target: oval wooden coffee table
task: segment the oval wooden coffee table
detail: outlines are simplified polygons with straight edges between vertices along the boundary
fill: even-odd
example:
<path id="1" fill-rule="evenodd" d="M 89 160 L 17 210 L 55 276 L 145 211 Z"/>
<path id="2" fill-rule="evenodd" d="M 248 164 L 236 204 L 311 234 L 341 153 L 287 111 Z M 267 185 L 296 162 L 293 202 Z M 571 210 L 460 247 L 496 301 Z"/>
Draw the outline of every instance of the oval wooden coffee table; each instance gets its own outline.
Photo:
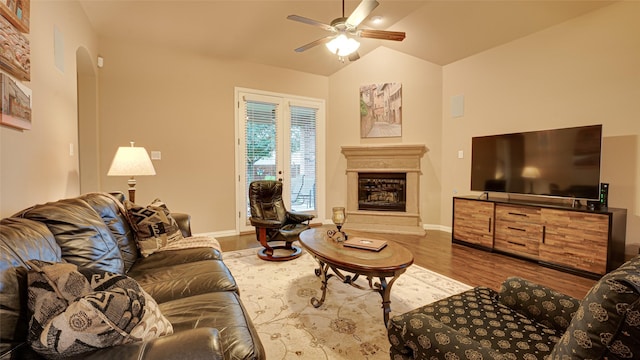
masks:
<path id="1" fill-rule="evenodd" d="M 385 327 L 388 321 L 390 310 L 390 294 L 391 288 L 396 279 L 413 263 L 413 254 L 402 246 L 387 239 L 387 245 L 380 251 L 358 249 L 347 247 L 327 236 L 325 228 L 315 228 L 306 230 L 300 234 L 300 243 L 316 260 L 319 264 L 319 268 L 314 273 L 322 279 L 322 297 L 318 299 L 314 297 L 310 300 L 312 304 L 316 308 L 322 305 L 325 300 L 328 280 L 335 274 L 345 283 L 362 290 L 368 289 L 354 282 L 361 276 L 366 277 L 370 289 L 379 293 L 382 298 L 383 315 Z M 329 274 L 329 269 L 333 270 L 333 274 Z M 379 282 L 374 282 L 374 278 L 378 278 Z M 344 272 L 350 273 L 354 275 L 343 274 Z"/>

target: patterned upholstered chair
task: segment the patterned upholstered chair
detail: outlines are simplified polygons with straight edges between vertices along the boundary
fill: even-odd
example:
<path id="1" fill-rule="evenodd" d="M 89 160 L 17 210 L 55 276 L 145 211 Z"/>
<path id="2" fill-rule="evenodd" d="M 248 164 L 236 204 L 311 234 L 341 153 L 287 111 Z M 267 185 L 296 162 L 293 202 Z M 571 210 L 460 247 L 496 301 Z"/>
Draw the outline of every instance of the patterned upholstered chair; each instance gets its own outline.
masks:
<path id="1" fill-rule="evenodd" d="M 288 211 L 285 206 L 282 196 L 283 186 L 282 182 L 270 180 L 259 180 L 251 183 L 249 187 L 250 213 L 251 211 L 250 223 L 255 227 L 257 239 L 263 247 L 257 254 L 261 259 L 275 261 L 290 260 L 301 256 L 301 249 L 291 244 L 298 239 L 301 232 L 309 228 L 309 221 L 315 217 L 313 215 Z M 282 241 L 285 245 L 272 246 L 268 243 L 274 241 Z M 286 255 L 279 255 L 274 252 L 279 249 L 284 250 Z"/>
<path id="2" fill-rule="evenodd" d="M 389 320 L 388 329 L 392 359 L 509 359 L 533 360 L 538 359 L 560 360 L 569 359 L 640 359 L 640 255 L 602 277 L 581 301 L 545 287 L 517 277 L 508 278 L 503 284 L 499 292 L 483 287 L 478 287 L 394 317 Z"/>

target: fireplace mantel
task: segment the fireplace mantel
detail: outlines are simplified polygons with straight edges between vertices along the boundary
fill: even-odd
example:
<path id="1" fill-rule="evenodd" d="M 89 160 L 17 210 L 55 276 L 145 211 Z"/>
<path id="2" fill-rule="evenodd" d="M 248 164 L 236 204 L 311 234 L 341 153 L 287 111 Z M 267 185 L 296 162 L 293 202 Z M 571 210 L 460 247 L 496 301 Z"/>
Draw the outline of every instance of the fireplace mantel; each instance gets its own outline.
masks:
<path id="1" fill-rule="evenodd" d="M 414 234 L 421 235 L 425 233 L 423 228 L 420 214 L 419 193 L 421 169 L 420 170 L 421 159 L 428 150 L 426 146 L 421 144 L 398 144 L 394 145 L 377 145 L 343 146 L 342 151 L 347 161 L 346 173 L 347 177 L 347 221 L 344 229 L 364 230 L 374 232 Z M 370 211 L 358 209 L 358 175 L 362 172 L 374 173 L 379 172 L 389 172 L 406 173 L 406 211 L 402 212 L 386 211 Z"/>

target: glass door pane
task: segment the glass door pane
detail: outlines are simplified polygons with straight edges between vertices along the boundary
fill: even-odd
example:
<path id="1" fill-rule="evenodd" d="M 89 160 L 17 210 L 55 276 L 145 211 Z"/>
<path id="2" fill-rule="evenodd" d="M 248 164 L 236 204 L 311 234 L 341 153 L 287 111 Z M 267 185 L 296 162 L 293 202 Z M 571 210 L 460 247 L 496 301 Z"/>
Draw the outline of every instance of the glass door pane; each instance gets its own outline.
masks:
<path id="1" fill-rule="evenodd" d="M 290 159 L 290 188 L 291 208 L 295 211 L 313 211 L 317 209 L 316 198 L 316 120 L 317 109 L 313 108 L 292 105 L 290 108 L 290 145 L 289 149 Z"/>
<path id="2" fill-rule="evenodd" d="M 278 168 L 278 138 L 276 129 L 277 123 L 277 118 L 278 104 L 250 100 L 245 102 L 245 188 L 248 190 L 250 183 L 256 180 L 281 180 L 281 172 Z M 247 208 L 246 216 L 247 220 L 250 215 L 248 199 L 248 191 L 245 193 Z"/>

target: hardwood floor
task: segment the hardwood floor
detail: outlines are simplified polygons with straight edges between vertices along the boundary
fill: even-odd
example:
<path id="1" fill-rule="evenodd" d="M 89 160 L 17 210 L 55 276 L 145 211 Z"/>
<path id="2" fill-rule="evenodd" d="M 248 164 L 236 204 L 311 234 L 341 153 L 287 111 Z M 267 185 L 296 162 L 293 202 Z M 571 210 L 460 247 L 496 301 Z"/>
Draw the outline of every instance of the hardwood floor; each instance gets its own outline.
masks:
<path id="1" fill-rule="evenodd" d="M 502 282 L 509 276 L 518 276 L 552 288 L 568 295 L 581 299 L 597 281 L 590 279 L 542 266 L 532 262 L 451 243 L 451 233 L 436 231 L 428 231 L 425 236 L 370 233 L 349 231 L 348 234 L 391 240 L 402 244 L 414 254 L 414 263 L 420 266 L 457 280 L 471 286 L 486 286 L 497 290 Z M 218 238 L 224 252 L 248 248 L 259 248 L 260 244 L 257 241 L 254 233 Z M 322 226 L 328 229 L 331 226 Z"/>

